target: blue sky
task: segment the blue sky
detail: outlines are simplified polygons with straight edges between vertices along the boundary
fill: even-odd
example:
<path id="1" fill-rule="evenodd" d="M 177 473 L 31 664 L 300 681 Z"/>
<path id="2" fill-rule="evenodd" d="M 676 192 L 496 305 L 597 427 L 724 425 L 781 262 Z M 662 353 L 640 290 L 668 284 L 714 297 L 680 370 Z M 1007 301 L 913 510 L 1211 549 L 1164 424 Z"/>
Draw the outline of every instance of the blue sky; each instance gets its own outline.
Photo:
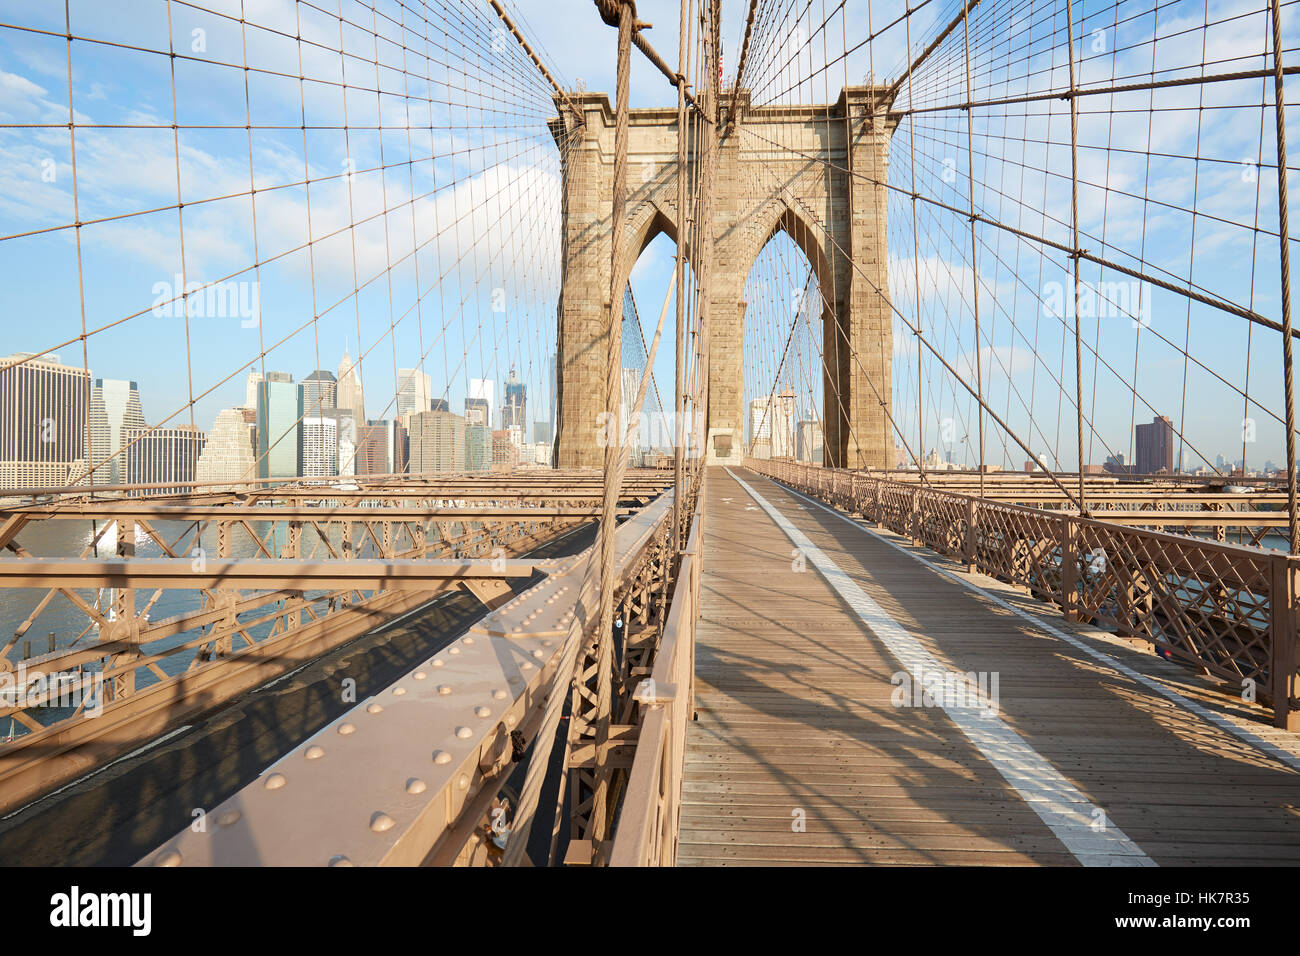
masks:
<path id="1" fill-rule="evenodd" d="M 543 417 L 555 336 L 559 156 L 546 128 L 550 92 L 513 43 L 497 43 L 495 19 L 485 4 L 469 5 L 469 20 L 447 19 L 463 5 L 429 2 L 430 43 L 423 22 L 397 26 L 351 0 L 341 5 L 348 25 L 286 0 L 245 0 L 250 27 L 167 0 L 69 3 L 76 42 L 71 45 L 72 103 L 77 115 L 77 200 L 81 221 L 142 213 L 70 230 L 74 215 L 68 129 L 68 55 L 62 5 L 0 0 L 0 35 L 0 227 L 5 351 L 38 351 L 77 336 L 86 329 L 120 323 L 89 338 L 85 359 L 96 376 L 137 379 L 150 423 L 194 403 L 194 423 L 208 429 L 218 409 L 244 401 L 244 364 L 266 350 L 265 367 L 295 374 L 336 367 L 345 343 L 362 358 L 369 416 L 380 417 L 395 391 L 394 368 L 420 364 L 458 409 L 472 377 L 504 382 L 513 363 L 527 384 L 533 417 Z M 1080 244 L 1102 257 L 1142 269 L 1280 318 L 1277 239 L 1253 231 L 1277 227 L 1270 82 L 1242 81 L 1080 99 Z M 973 268 L 967 217 L 924 202 L 890 196 L 890 289 L 895 308 L 894 415 L 910 443 L 923 424 L 925 448 L 951 446 L 956 460 L 973 460 L 975 403 L 924 349 L 921 423 L 917 422 L 914 320 L 949 362 L 971 379 L 979 355 L 989 403 L 1049 462 L 1074 467 L 1073 326 L 1043 303 L 1069 284 L 1066 256 L 981 224 Z M 1241 456 L 1243 416 L 1255 421 L 1247 462 L 1282 461 L 1280 336 L 1176 293 L 1142 287 L 1145 325 L 1113 307 L 1084 312 L 1086 455 L 1098 464 L 1111 450 L 1129 454 L 1131 423 L 1167 413 L 1188 439 L 1183 462 Z M 1263 0 L 1164 3 L 1082 4 L 1076 46 L 1082 86 L 1268 67 Z M 1050 101 L 974 113 L 976 208 L 990 218 L 1069 244 L 1069 104 Z M 822 10 L 757 36 L 748 79 L 762 102 L 833 101 L 844 82 L 898 75 L 908 44 L 899 28 L 841 59 L 838 53 L 903 11 L 902 2 L 852 4 L 819 35 Z M 985 1 L 971 19 L 975 98 L 1058 90 L 1068 84 L 1063 5 Z M 614 87 L 614 36 L 587 0 L 520 0 L 512 6 L 563 84 L 608 91 Z M 890 145 L 890 183 L 909 189 L 913 154 L 920 193 L 960 210 L 971 204 L 964 113 L 947 109 L 903 121 Z M 749 286 L 752 339 L 782 342 L 793 317 L 789 294 L 807 275 L 797 249 L 780 239 Z M 149 307 L 175 289 L 182 266 L 187 282 L 257 283 L 261 323 L 236 315 L 155 316 Z M 966 93 L 959 29 L 896 101 L 926 107 L 957 103 Z M 672 267 L 673 244 L 661 235 L 642 254 L 631 279 L 649 339 Z M 677 2 L 642 0 L 637 13 L 668 62 L 677 61 Z M 639 55 L 633 58 L 631 105 L 668 105 L 674 91 Z M 725 75 L 734 76 L 745 5 L 723 3 Z M 929 4 L 911 19 L 915 50 L 957 9 L 951 0 Z M 1129 278 L 1085 263 L 1081 276 L 1104 307 Z M 747 360 L 746 397 L 771 390 L 774 361 L 755 348 Z M 1018 468 L 1025 455 L 989 422 L 988 459 Z M 655 366 L 661 392 L 671 393 L 674 346 L 670 321 Z M 972 289 L 978 275 L 982 338 L 975 348 Z M 1293 5 L 1284 10 L 1286 57 L 1293 58 Z M 82 364 L 81 344 L 58 348 L 64 362 Z M 238 0 L 202 4 L 238 16 Z M 409 18 L 396 4 L 379 4 L 380 13 Z M 816 360 L 813 335 L 800 361 Z"/>

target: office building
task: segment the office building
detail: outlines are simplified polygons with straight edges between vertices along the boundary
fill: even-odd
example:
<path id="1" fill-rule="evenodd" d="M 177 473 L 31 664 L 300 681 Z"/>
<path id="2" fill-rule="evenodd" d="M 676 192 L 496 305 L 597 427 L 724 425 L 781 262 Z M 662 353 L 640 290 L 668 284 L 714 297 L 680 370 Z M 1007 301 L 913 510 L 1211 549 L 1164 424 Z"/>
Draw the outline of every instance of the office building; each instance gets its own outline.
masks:
<path id="1" fill-rule="evenodd" d="M 465 401 L 465 416 L 467 425 L 480 425 L 491 428 L 490 404 L 487 399 L 479 397 L 467 397 Z"/>
<path id="2" fill-rule="evenodd" d="M 1139 474 L 1174 473 L 1174 430 L 1171 419 L 1164 416 L 1158 416 L 1149 424 L 1137 425 L 1135 429 L 1135 452 L 1134 471 Z"/>
<path id="3" fill-rule="evenodd" d="M 338 422 L 334 417 L 309 415 L 304 417 L 301 423 L 302 456 L 301 461 L 301 476 L 305 478 L 332 477 L 338 475 Z"/>
<path id="4" fill-rule="evenodd" d="M 515 428 L 520 429 L 521 434 L 527 423 L 526 404 L 526 388 L 525 384 L 517 380 L 515 368 L 512 364 L 505 390 L 501 427 L 506 429 Z"/>
<path id="5" fill-rule="evenodd" d="M 337 407 L 337 381 L 333 373 L 328 371 L 316 370 L 306 377 L 300 385 L 301 413 L 308 416 L 319 416 L 324 409 Z"/>
<path id="6" fill-rule="evenodd" d="M 337 453 L 338 475 L 343 476 L 353 476 L 357 474 L 356 464 L 358 451 L 358 417 L 354 409 L 343 407 L 332 409 L 324 409 L 322 416 L 333 418 L 337 425 Z"/>
<path id="7" fill-rule="evenodd" d="M 188 424 L 174 427 L 131 426 L 124 429 L 126 483 L 132 484 L 160 485 L 138 492 L 143 495 L 182 494 L 192 490 L 185 484 L 195 482 L 197 463 L 204 450 L 206 435 Z"/>
<path id="8" fill-rule="evenodd" d="M 392 423 L 386 420 L 373 420 L 358 428 L 357 456 L 355 474 L 360 475 L 377 475 L 393 473 L 392 436 L 393 432 Z"/>
<path id="9" fill-rule="evenodd" d="M 219 412 L 196 464 L 195 481 L 202 483 L 224 483 L 201 489 L 207 491 L 231 490 L 240 483 L 254 479 L 257 473 L 254 436 L 246 420 L 243 409 L 226 409 Z"/>
<path id="10" fill-rule="evenodd" d="M 412 414 L 409 429 L 409 457 L 408 470 L 411 475 L 463 471 L 465 450 L 465 420 L 462 416 L 443 410 L 432 410 Z"/>
<path id="11" fill-rule="evenodd" d="M 290 374 L 281 372 L 267 372 L 265 380 L 257 384 L 257 448 L 259 478 L 295 478 L 299 475 L 300 417 L 299 391 Z"/>
<path id="12" fill-rule="evenodd" d="M 263 381 L 263 374 L 259 371 L 250 371 L 247 378 L 246 385 L 245 407 L 256 410 L 257 404 L 258 385 Z"/>
<path id="13" fill-rule="evenodd" d="M 87 421 L 90 392 L 89 370 L 61 364 L 57 356 L 30 357 L 30 353 L 17 353 L 0 360 L 0 488 L 64 486 L 74 474 L 84 476 L 88 451 Z"/>
<path id="14" fill-rule="evenodd" d="M 797 459 L 801 462 L 823 465 L 823 434 L 820 422 L 813 420 L 803 420 L 798 423 L 797 434 Z"/>
<path id="15" fill-rule="evenodd" d="M 402 420 L 394 420 L 392 424 L 390 442 L 390 455 L 392 462 L 392 474 L 406 474 L 409 469 L 409 432 Z"/>
<path id="16" fill-rule="evenodd" d="M 338 408 L 352 409 L 355 423 L 362 425 L 366 422 L 364 396 L 359 367 L 350 356 L 347 347 L 338 366 L 336 403 Z"/>
<path id="17" fill-rule="evenodd" d="M 466 448 L 464 462 L 464 469 L 468 472 L 478 472 L 490 470 L 492 463 L 492 430 L 484 423 L 471 423 L 467 422 L 465 429 Z"/>
<path id="18" fill-rule="evenodd" d="M 486 423 L 491 428 L 498 427 L 495 417 L 495 380 L 483 379 L 470 379 L 467 399 L 481 400 L 487 403 L 487 418 Z"/>
<path id="19" fill-rule="evenodd" d="M 511 429 L 499 429 L 492 432 L 492 471 L 512 472 L 518 464 L 520 449 L 513 441 Z"/>
<path id="20" fill-rule="evenodd" d="M 398 388 L 396 398 L 397 417 L 405 422 L 414 413 L 430 410 L 431 384 L 430 376 L 417 369 L 398 369 Z"/>
<path id="21" fill-rule="evenodd" d="M 89 440 L 89 464 L 94 469 L 91 480 L 94 485 L 122 485 L 125 472 L 122 437 L 126 427 L 143 427 L 145 423 L 137 382 L 107 379 L 95 379 L 91 391 L 88 428 Z"/>

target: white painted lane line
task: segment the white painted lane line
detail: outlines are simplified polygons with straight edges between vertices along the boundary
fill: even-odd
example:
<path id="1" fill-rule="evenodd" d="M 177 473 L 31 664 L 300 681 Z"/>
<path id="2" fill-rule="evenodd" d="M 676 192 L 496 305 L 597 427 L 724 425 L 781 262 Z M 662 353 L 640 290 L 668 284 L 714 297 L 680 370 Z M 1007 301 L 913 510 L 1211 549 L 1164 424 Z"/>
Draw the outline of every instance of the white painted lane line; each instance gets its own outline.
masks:
<path id="1" fill-rule="evenodd" d="M 1076 858 L 1085 866 L 1153 866 L 1157 865 L 1093 803 L 988 706 L 959 706 L 945 694 L 936 694 L 935 701 Z M 964 677 L 941 662 L 897 622 L 810 539 L 746 482 L 727 469 L 728 473 L 773 520 L 911 675 L 917 687 L 938 672 L 964 681 Z"/>
<path id="2" fill-rule="evenodd" d="M 1096 660 L 1137 682 L 1216 727 L 1230 734 L 1295 771 L 1300 771 L 1300 758 L 1183 695 L 1160 682 L 1128 666 L 1097 648 L 983 588 L 959 574 L 936 565 L 920 555 L 907 549 L 824 504 L 785 485 L 780 485 L 784 490 L 803 499 L 917 561 L 934 572 L 946 577 L 983 596 L 995 604 L 1013 613 L 1049 634 L 1069 644 Z"/>

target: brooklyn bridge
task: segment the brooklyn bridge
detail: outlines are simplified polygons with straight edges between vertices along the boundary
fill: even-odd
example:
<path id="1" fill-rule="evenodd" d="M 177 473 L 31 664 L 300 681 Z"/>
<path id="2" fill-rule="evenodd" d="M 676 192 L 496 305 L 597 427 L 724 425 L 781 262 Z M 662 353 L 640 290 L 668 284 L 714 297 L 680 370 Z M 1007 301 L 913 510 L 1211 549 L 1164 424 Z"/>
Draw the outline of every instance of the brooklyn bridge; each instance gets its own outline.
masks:
<path id="1" fill-rule="evenodd" d="M 743 865 L 1211 866 L 1300 863 L 1300 506 L 1297 501 L 1287 139 L 1300 59 L 1293 1 L 869 0 L 565 0 L 166 0 L 89 4 L 0 4 L 0 245 L 6 290 L 0 402 L 0 864 L 143 866 L 728 866 Z"/>

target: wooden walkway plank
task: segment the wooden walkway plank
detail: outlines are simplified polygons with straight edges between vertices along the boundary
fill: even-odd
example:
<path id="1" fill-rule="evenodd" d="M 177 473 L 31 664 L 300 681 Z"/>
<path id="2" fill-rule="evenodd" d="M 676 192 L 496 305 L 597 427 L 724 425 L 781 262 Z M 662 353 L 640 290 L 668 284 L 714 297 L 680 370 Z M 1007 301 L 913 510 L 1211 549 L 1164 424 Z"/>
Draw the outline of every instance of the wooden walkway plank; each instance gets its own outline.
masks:
<path id="1" fill-rule="evenodd" d="M 1080 821 L 1057 814 L 1062 793 L 1077 793 L 1146 863 L 1300 863 L 1300 774 L 1193 713 L 1177 706 L 866 533 L 751 472 L 710 469 L 696 657 L 696 721 L 689 724 L 679 860 L 684 865 L 1073 865 L 1140 861 L 1091 849 L 1070 834 Z M 894 705 L 909 648 L 916 648 L 911 665 L 930 660 L 963 674 L 997 675 L 996 718 L 984 728 L 964 710 Z M 791 535 L 810 544 L 834 582 L 792 543 Z M 893 640 L 876 632 L 876 610 L 898 628 Z M 774 518 L 735 478 L 741 478 L 778 513 Z"/>

